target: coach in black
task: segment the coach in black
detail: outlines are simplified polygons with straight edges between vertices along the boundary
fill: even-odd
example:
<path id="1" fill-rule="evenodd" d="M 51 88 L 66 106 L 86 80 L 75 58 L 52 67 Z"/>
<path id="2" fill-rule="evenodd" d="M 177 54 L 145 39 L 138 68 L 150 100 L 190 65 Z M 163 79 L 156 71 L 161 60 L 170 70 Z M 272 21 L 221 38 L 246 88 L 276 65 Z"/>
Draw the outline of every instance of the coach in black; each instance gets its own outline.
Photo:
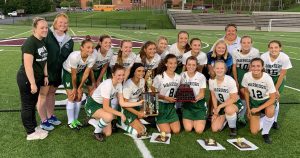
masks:
<path id="1" fill-rule="evenodd" d="M 48 83 L 47 74 L 47 68 L 45 72 L 47 61 L 47 52 L 43 38 L 47 36 L 48 29 L 48 25 L 46 21 L 42 18 L 37 17 L 33 19 L 33 35 L 31 35 L 21 47 L 22 53 L 22 63 L 19 70 L 17 74 L 17 83 L 19 88 L 21 100 L 21 115 L 22 121 L 27 133 L 27 140 L 34 140 L 47 138 L 48 132 L 41 129 L 37 127 L 37 124 L 35 114 L 35 107 L 38 99 L 39 91 L 40 86 L 44 85 L 44 82 Z"/>

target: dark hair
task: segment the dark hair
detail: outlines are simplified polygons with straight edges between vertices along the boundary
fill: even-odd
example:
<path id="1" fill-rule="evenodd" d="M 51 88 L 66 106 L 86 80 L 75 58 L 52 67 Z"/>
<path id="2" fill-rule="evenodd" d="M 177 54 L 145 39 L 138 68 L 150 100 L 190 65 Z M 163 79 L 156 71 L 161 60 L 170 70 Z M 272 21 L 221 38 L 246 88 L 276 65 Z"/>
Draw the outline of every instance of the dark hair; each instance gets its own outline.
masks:
<path id="1" fill-rule="evenodd" d="M 173 58 L 177 59 L 177 57 L 173 54 L 170 54 L 166 55 L 166 56 L 159 64 L 157 68 L 156 74 L 163 74 L 163 72 L 167 70 L 167 68 L 165 64 L 169 61 L 168 60 Z"/>
<path id="2" fill-rule="evenodd" d="M 277 40 L 271 40 L 268 45 L 268 49 L 269 48 L 271 43 L 277 43 L 281 49 L 282 45 L 281 42 Z"/>
<path id="3" fill-rule="evenodd" d="M 189 43 L 188 42 L 185 46 L 185 50 L 184 53 L 185 53 L 191 50 Z M 189 33 L 186 31 L 180 31 L 178 34 L 177 38 L 179 39 L 180 34 L 187 34 L 189 38 Z"/>
<path id="4" fill-rule="evenodd" d="M 241 44 L 242 42 L 242 40 L 246 38 L 250 38 L 252 44 L 253 40 L 252 42 L 252 37 L 247 35 L 243 36 L 242 35 L 240 42 Z"/>
<path id="5" fill-rule="evenodd" d="M 135 77 L 134 76 L 134 74 L 137 68 L 142 67 L 143 67 L 145 66 L 141 63 L 134 63 L 130 70 L 130 75 L 129 73 L 128 79 L 131 78 Z"/>
<path id="6" fill-rule="evenodd" d="M 146 61 L 147 55 L 144 49 L 146 49 L 151 45 L 155 45 L 156 47 L 156 44 L 155 43 L 151 41 L 148 41 L 145 43 L 144 44 L 141 48 L 139 54 L 140 54 L 141 62 L 145 65 L 146 65 Z"/>
<path id="7" fill-rule="evenodd" d="M 261 58 L 255 57 L 257 58 L 253 58 L 250 62 L 250 64 L 251 66 L 253 62 L 258 61 L 262 64 L 263 70 L 262 68 L 262 72 L 265 72 L 264 63 L 264 62 Z"/>
<path id="8" fill-rule="evenodd" d="M 96 47 L 94 48 L 97 50 L 99 50 L 101 47 L 99 43 L 100 41 L 102 43 L 104 39 L 109 38 L 109 39 L 112 38 L 108 35 L 104 34 L 105 35 L 101 35 L 99 38 L 99 41 Z"/>
<path id="9" fill-rule="evenodd" d="M 91 39 L 90 35 L 86 35 L 85 40 L 84 39 L 81 43 L 81 47 L 83 47 L 85 44 L 90 42 L 93 43 L 93 41 Z"/>
<path id="10" fill-rule="evenodd" d="M 189 57 L 188 57 L 185 64 L 187 65 L 187 64 L 189 60 L 193 60 L 197 62 L 196 63 L 198 66 L 198 62 L 196 57 L 192 56 L 191 56 Z"/>
<path id="11" fill-rule="evenodd" d="M 225 27 L 225 30 L 226 32 L 229 27 L 234 27 L 237 32 L 237 25 L 233 23 L 230 23 L 226 25 L 228 26 Z"/>
<path id="12" fill-rule="evenodd" d="M 122 40 L 120 43 L 120 49 L 118 50 L 117 59 L 117 63 L 121 65 L 123 65 L 122 54 L 122 53 L 121 49 L 124 43 L 126 42 L 130 42 L 130 43 L 133 41 L 129 40 Z"/>
<path id="13" fill-rule="evenodd" d="M 198 38 L 193 38 L 190 40 L 190 44 L 191 46 L 193 42 L 196 41 L 200 41 L 201 44 L 202 41 Z"/>
<path id="14" fill-rule="evenodd" d="M 44 18 L 40 17 L 35 17 L 34 19 L 33 17 L 32 27 L 37 28 L 38 22 L 41 21 L 46 21 Z"/>
<path id="15" fill-rule="evenodd" d="M 112 73 L 114 73 L 118 70 L 125 70 L 125 69 L 122 65 L 116 64 L 115 64 L 112 69 Z"/>

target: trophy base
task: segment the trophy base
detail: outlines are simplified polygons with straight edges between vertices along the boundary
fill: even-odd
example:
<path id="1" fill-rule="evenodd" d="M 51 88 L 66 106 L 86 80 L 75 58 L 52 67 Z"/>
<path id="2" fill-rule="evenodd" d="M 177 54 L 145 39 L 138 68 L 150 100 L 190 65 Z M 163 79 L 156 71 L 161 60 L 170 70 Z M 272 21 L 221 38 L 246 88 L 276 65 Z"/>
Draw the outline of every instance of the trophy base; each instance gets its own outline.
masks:
<path id="1" fill-rule="evenodd" d="M 145 116 L 148 116 L 146 117 L 151 116 L 158 116 L 158 113 L 154 113 L 150 114 L 151 113 L 145 113 Z"/>

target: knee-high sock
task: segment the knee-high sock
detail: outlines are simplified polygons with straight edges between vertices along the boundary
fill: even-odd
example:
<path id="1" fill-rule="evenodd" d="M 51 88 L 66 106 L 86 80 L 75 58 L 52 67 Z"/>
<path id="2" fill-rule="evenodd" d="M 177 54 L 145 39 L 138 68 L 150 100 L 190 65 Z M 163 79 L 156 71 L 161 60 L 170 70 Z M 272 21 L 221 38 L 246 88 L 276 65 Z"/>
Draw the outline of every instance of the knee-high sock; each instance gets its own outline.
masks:
<path id="1" fill-rule="evenodd" d="M 81 100 L 80 102 L 76 102 L 74 108 L 75 106 L 74 111 L 74 116 L 77 121 L 80 111 L 81 105 Z"/>
<path id="2" fill-rule="evenodd" d="M 245 100 L 241 100 L 241 101 L 243 105 L 243 109 L 241 109 L 241 110 L 238 114 L 238 116 L 239 118 L 245 115 L 246 111 L 246 101 Z"/>
<path id="3" fill-rule="evenodd" d="M 275 121 L 276 123 L 278 118 L 279 112 L 279 101 L 276 101 L 275 104 L 276 104 L 274 116 L 275 117 Z"/>
<path id="4" fill-rule="evenodd" d="M 95 128 L 94 133 L 101 133 L 102 131 L 102 127 L 101 129 L 98 125 L 99 120 L 93 119 L 94 118 L 91 119 L 87 122 Z"/>
<path id="5" fill-rule="evenodd" d="M 75 104 L 74 106 L 75 103 L 73 102 L 67 101 L 66 108 L 68 120 L 68 124 L 69 124 L 73 122 L 75 118 L 74 113 L 74 108 Z"/>
<path id="6" fill-rule="evenodd" d="M 260 131 L 263 127 L 265 116 L 264 116 L 260 118 Z"/>
<path id="7" fill-rule="evenodd" d="M 120 126 L 118 127 L 124 130 L 130 134 L 135 135 L 133 136 L 137 136 L 138 133 L 132 126 L 128 125 L 124 124 L 126 123 L 121 122 L 121 125 L 117 125 Z"/>
<path id="8" fill-rule="evenodd" d="M 228 114 L 225 115 L 226 119 L 228 122 L 229 128 L 236 128 L 236 124 L 237 116 L 235 112 L 233 115 L 226 115 Z"/>
<path id="9" fill-rule="evenodd" d="M 107 123 L 101 118 L 98 123 L 98 127 L 103 128 L 104 128 L 109 124 Z"/>
<path id="10" fill-rule="evenodd" d="M 266 116 L 264 120 L 263 126 L 262 135 L 267 134 L 269 134 L 269 132 L 274 122 L 274 117 L 270 118 Z"/>

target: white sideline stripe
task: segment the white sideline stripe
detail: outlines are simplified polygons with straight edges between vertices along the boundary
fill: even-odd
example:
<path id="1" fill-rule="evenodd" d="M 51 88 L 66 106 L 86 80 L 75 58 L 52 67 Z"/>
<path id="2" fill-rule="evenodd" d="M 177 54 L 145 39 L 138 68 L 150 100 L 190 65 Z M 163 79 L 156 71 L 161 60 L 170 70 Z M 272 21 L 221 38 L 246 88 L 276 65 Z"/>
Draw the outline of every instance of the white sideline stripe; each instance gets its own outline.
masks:
<path id="1" fill-rule="evenodd" d="M 133 138 L 134 141 L 139 150 L 142 154 L 144 158 L 153 158 L 153 157 L 148 149 L 145 145 L 142 140 L 138 139 L 135 139 Z"/>
<path id="2" fill-rule="evenodd" d="M 70 28 L 70 30 L 74 36 L 76 36 L 75 32 Z"/>
<path id="3" fill-rule="evenodd" d="M 285 87 L 296 91 L 300 92 L 300 89 L 295 88 L 285 85 Z"/>
<path id="4" fill-rule="evenodd" d="M 289 58 L 295 60 L 300 60 L 300 59 L 294 58 Z"/>
<path id="5" fill-rule="evenodd" d="M 25 32 L 12 36 L 7 38 L 13 38 L 17 36 L 25 34 L 33 30 L 30 30 Z"/>
<path id="6" fill-rule="evenodd" d="M 104 31 L 109 32 L 107 33 L 113 34 L 127 38 L 128 38 L 138 41 L 143 41 L 143 40 L 135 38 L 128 36 L 123 35 L 118 33 L 112 32 L 105 29 Z"/>

